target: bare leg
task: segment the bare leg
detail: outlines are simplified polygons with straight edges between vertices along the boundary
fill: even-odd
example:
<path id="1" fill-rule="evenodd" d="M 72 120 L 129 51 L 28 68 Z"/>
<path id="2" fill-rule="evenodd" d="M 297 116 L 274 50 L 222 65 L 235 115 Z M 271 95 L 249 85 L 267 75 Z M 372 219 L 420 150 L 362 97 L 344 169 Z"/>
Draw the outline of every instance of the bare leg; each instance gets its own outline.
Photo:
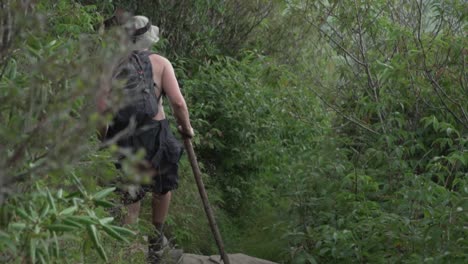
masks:
<path id="1" fill-rule="evenodd" d="M 123 220 L 123 224 L 135 224 L 137 221 L 139 215 L 140 209 L 140 201 L 137 202 L 132 204 L 130 204 L 126 206 L 127 210 L 127 214 L 124 216 Z"/>
<path id="2" fill-rule="evenodd" d="M 170 192 L 169 192 L 165 194 L 161 194 L 153 193 L 152 210 L 152 221 L 155 226 L 159 230 L 161 225 L 163 225 L 165 221 L 168 214 L 172 193 Z"/>
<path id="3" fill-rule="evenodd" d="M 156 233 L 149 238 L 149 251 L 152 252 L 156 252 L 162 249 L 167 242 L 163 233 L 164 223 L 166 219 L 168 213 L 171 196 L 171 191 L 165 194 L 161 194 L 153 193 L 152 210 L 152 222 L 156 229 Z M 149 255 L 153 255 L 151 252 Z"/>
<path id="4" fill-rule="evenodd" d="M 168 192 L 167 194 L 161 194 L 153 193 L 152 210 L 152 221 L 157 231 L 156 235 L 149 238 L 149 251 L 148 255 L 151 263 L 160 263 L 161 251 L 165 248 L 169 246 L 169 242 L 165 237 L 163 231 L 164 223 L 168 214 L 172 193 Z M 171 253 L 171 258 L 177 261 L 181 257 L 183 252 L 180 250 L 175 252 L 180 255 L 174 255 L 174 253 Z"/>

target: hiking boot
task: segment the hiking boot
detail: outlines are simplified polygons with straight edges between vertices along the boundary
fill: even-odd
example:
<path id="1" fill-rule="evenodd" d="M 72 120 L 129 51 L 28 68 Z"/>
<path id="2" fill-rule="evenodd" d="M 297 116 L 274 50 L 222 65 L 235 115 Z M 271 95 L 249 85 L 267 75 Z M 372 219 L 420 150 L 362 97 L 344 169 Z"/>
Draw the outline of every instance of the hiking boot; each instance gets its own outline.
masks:
<path id="1" fill-rule="evenodd" d="M 159 236 L 161 237 L 155 237 L 149 238 L 148 245 L 148 263 L 155 264 L 160 264 L 164 249 L 169 247 L 169 242 L 167 238 L 163 235 Z"/>
<path id="2" fill-rule="evenodd" d="M 148 263 L 153 264 L 177 264 L 182 257 L 183 253 L 183 249 L 174 249 L 170 244 L 170 243 L 164 235 L 159 238 L 149 238 L 148 255 Z"/>

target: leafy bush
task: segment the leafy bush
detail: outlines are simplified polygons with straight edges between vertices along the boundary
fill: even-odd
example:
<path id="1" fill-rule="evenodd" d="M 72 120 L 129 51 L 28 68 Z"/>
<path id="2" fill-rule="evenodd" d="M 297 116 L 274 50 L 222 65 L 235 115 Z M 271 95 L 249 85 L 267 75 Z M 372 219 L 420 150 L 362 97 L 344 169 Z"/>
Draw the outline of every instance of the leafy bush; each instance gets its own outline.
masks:
<path id="1" fill-rule="evenodd" d="M 2 209 L 2 223 L 8 226 L 1 232 L 2 238 L 0 245 L 5 262 L 17 258 L 33 263 L 49 263 L 63 258 L 70 259 L 69 252 L 61 252 L 67 242 L 82 242 L 82 237 L 86 237 L 85 243 L 91 243 L 105 261 L 108 259 L 100 238 L 104 233 L 113 238 L 128 243 L 127 236 L 136 234 L 131 230 L 110 224 L 114 219 L 113 217 L 104 217 L 107 213 L 99 209 L 114 207 L 116 206 L 103 198 L 113 192 L 115 188 L 107 188 L 93 194 L 88 194 L 83 186 L 76 176 L 71 179 L 80 191 L 69 193 L 61 188 L 53 195 L 47 187 L 39 183 L 31 190 L 29 195 L 11 198 Z M 24 201 L 33 201 L 28 203 Z"/>
<path id="2" fill-rule="evenodd" d="M 200 1 L 81 1 L 42 1 L 34 7 L 25 2 L 2 4 L 0 37 L 0 156 L 0 186 L 2 219 L 0 237 L 1 259 L 11 260 L 17 255 L 24 261 L 59 261 L 65 257 L 82 262 L 96 262 L 98 257 L 86 249 L 95 248 L 103 257 L 103 251 L 112 248 L 111 262 L 142 262 L 141 236 L 134 237 L 131 248 L 111 242 L 108 238 L 127 239 L 123 234 L 132 232 L 109 224 L 108 212 L 102 209 L 109 202 L 93 200 L 107 180 L 116 175 L 110 151 L 101 151 L 93 131 L 110 117 L 96 116 L 93 98 L 108 84 L 105 80 L 113 61 L 120 53 L 118 34 L 105 35 L 98 29 L 103 16 L 110 16 L 113 8 L 119 6 L 148 16 L 161 28 L 162 38 L 156 49 L 173 60 L 198 135 L 194 140 L 211 198 L 229 252 L 238 251 L 284 263 L 345 263 L 354 262 L 451 263 L 466 262 L 467 182 L 467 110 L 465 105 L 466 14 L 464 1 L 352 1 L 345 5 L 338 1 Z M 186 161 L 182 163 L 182 186 L 175 197 L 167 229 L 186 250 L 211 255 L 217 251 L 206 224 L 197 192 L 191 179 Z M 133 227 L 143 233 L 151 229 L 149 210 L 144 210 L 141 221 Z M 83 250 L 77 248 L 76 237 L 84 237 Z M 135 174 L 131 166 L 125 166 L 124 174 Z M 136 155 L 129 162 L 137 162 L 140 156 Z M 60 247 L 60 257 L 53 256 Z"/>
<path id="3" fill-rule="evenodd" d="M 71 242 L 82 241 L 80 237 L 86 237 L 103 259 L 107 259 L 101 240 L 104 234 L 124 242 L 133 231 L 109 224 L 113 221 L 103 209 L 114 205 L 103 199 L 115 189 L 111 188 L 93 192 L 97 178 L 104 179 L 114 172 L 109 155 L 98 153 L 99 146 L 94 135 L 96 126 L 104 121 L 95 113 L 94 98 L 104 86 L 105 75 L 109 72 L 113 56 L 120 50 L 109 48 L 120 42 L 113 37 L 106 40 L 94 33 L 93 26 L 102 19 L 92 6 L 85 7 L 70 1 L 43 1 L 36 6 L 10 2 L 1 12 L 10 16 L 9 24 L 3 24 L 1 28 L 11 27 L 11 41 L 2 55 L 2 67 L 0 83 L 0 118 L 2 122 L 0 129 L 0 154 L 3 158 L 0 162 L 0 202 L 2 214 L 0 247 L 2 260 L 46 263 L 73 258 L 69 254 L 81 251 L 63 250 Z M 89 172 L 88 167 L 99 166 L 109 169 Z M 100 49 L 99 45 L 109 43 L 107 49 Z"/>

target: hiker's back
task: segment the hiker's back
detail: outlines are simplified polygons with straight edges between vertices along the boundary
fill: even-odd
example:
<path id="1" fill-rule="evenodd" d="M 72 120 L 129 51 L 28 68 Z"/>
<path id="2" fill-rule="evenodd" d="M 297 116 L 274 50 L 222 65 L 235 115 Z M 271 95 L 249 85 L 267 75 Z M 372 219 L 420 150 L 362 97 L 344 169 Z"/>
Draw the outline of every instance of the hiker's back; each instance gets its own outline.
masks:
<path id="1" fill-rule="evenodd" d="M 166 95 L 165 88 L 163 82 L 164 76 L 167 66 L 170 62 L 165 58 L 158 54 L 152 53 L 149 57 L 152 66 L 153 80 L 155 86 L 155 92 L 158 98 L 162 98 L 158 102 L 158 113 L 154 117 L 155 120 L 162 120 L 166 118 L 163 106 L 163 95 Z"/>
<path id="2" fill-rule="evenodd" d="M 150 52 L 146 51 L 133 51 L 126 57 L 121 60 L 114 71 L 113 80 L 113 84 L 119 83 L 123 86 L 121 91 L 123 96 L 121 105 L 115 116 L 114 120 L 116 123 L 129 124 L 132 120 L 138 124 L 142 124 L 152 119 L 158 112 L 158 98 L 155 91 L 154 86 L 152 64 L 149 58 Z"/>

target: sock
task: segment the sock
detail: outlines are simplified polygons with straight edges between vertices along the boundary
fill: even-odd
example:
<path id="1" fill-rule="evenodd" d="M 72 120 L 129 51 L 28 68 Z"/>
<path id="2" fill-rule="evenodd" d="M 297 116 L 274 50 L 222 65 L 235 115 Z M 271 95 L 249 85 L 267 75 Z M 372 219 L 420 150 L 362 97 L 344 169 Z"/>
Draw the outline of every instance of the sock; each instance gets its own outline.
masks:
<path id="1" fill-rule="evenodd" d="M 162 237 L 163 235 L 164 223 L 155 223 L 154 225 L 156 229 L 156 233 L 157 231 L 156 236 L 158 237 Z"/>
<path id="2" fill-rule="evenodd" d="M 155 223 L 154 225 L 156 229 L 154 235 L 149 237 L 149 249 L 154 252 L 159 251 L 162 247 L 164 245 L 162 245 L 164 238 L 164 232 L 163 234 L 164 224 L 162 223 Z"/>

